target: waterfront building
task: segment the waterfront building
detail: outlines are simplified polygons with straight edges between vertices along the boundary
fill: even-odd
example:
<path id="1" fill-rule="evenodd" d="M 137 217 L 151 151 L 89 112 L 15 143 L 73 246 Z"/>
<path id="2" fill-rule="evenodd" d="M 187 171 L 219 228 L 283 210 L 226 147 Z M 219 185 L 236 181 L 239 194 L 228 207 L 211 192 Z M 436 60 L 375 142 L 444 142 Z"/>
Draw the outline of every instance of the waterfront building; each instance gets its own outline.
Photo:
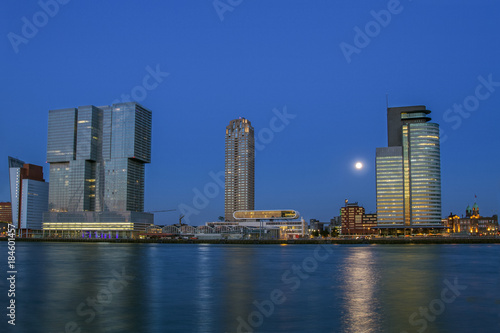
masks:
<path id="1" fill-rule="evenodd" d="M 47 153 L 47 161 L 50 165 L 49 209 L 44 215 L 44 230 L 55 233 L 73 236 L 81 235 L 85 237 L 131 237 L 134 231 L 143 231 L 150 225 L 154 223 L 152 214 L 144 213 L 144 189 L 145 165 L 151 161 L 151 138 L 152 112 L 134 101 L 98 107 L 92 105 L 66 109 L 50 110 L 49 115 Z"/>
<path id="2" fill-rule="evenodd" d="M 234 218 L 238 223 L 241 226 L 257 228 L 264 228 L 270 230 L 274 229 L 279 231 L 279 239 L 291 239 L 304 237 L 308 235 L 308 226 L 306 221 L 300 215 L 300 213 L 294 210 L 243 210 L 234 212 Z"/>
<path id="3" fill-rule="evenodd" d="M 450 233 L 465 235 L 473 235 L 490 236 L 499 234 L 498 216 L 486 217 L 480 215 L 478 203 L 474 203 L 473 207 L 467 206 L 465 216 L 459 217 L 458 215 L 451 213 L 450 214 L 447 220 L 447 228 Z"/>
<path id="4" fill-rule="evenodd" d="M 248 119 L 240 118 L 231 121 L 226 128 L 225 147 L 225 221 L 236 221 L 233 215 L 235 211 L 244 210 L 254 210 L 255 182 L 255 152 L 254 129 Z"/>
<path id="5" fill-rule="evenodd" d="M 27 164 L 20 160 L 12 157 L 8 157 L 9 167 L 10 192 L 11 198 L 11 220 L 16 229 L 21 233 L 25 232 L 29 234 L 32 230 L 42 230 L 42 218 L 43 212 L 47 211 L 48 207 L 48 199 L 49 183 L 45 182 L 43 175 L 43 167 L 31 164 Z"/>
<path id="6" fill-rule="evenodd" d="M 11 203 L 9 202 L 0 202 L 0 234 L 2 234 L 6 232 L 9 224 L 12 224 L 12 214 Z"/>
<path id="7" fill-rule="evenodd" d="M 377 233 L 377 214 L 365 214 L 365 209 L 356 202 L 350 204 L 346 198 L 344 207 L 341 208 L 341 221 L 342 225 L 341 230 L 342 235 L 371 235 Z"/>
<path id="8" fill-rule="evenodd" d="M 325 231 L 330 232 L 327 228 L 329 226 L 330 222 L 320 222 L 319 220 L 315 219 L 310 219 L 309 228 L 310 233 L 314 231 L 320 233 Z"/>
<path id="9" fill-rule="evenodd" d="M 306 221 L 300 215 L 300 213 L 294 210 L 248 210 L 244 211 L 237 211 L 233 213 L 234 222 L 206 222 L 205 226 L 213 229 L 211 230 L 224 230 L 227 232 L 240 233 L 240 237 L 245 237 L 276 239 L 291 239 L 304 237 L 308 236 L 308 226 Z"/>
<path id="10" fill-rule="evenodd" d="M 404 230 L 441 228 L 441 182 L 440 157 L 439 124 L 431 123 L 430 112 L 425 106 L 410 106 L 408 107 L 396 107 L 387 109 L 388 147 L 377 148 L 376 153 L 377 228 L 384 228 Z"/>
<path id="11" fill-rule="evenodd" d="M 0 222 L 3 223 L 12 223 L 12 213 L 11 202 L 0 202 Z"/>

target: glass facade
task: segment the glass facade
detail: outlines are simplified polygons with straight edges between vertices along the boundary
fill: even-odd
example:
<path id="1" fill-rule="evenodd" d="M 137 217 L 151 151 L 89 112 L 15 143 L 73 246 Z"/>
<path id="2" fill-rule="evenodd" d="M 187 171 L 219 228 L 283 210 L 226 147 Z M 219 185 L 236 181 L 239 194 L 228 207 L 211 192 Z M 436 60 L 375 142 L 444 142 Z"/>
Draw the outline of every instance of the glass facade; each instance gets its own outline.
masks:
<path id="1" fill-rule="evenodd" d="M 30 164 L 26 164 L 22 161 L 9 156 L 9 166 L 12 218 L 13 225 L 17 228 L 35 230 L 41 229 L 42 225 L 42 213 L 48 210 L 48 199 L 49 183 L 46 183 L 43 178 L 43 167 Z"/>
<path id="2" fill-rule="evenodd" d="M 255 162 L 255 151 L 254 130 L 249 120 L 243 118 L 232 120 L 226 128 L 225 172 L 225 221 L 234 221 L 233 212 L 240 210 L 254 210 L 254 204 L 255 182 L 254 178 Z"/>
<path id="3" fill-rule="evenodd" d="M 402 147 L 390 147 L 386 148 L 377 148 L 376 155 L 376 178 L 377 200 L 377 219 L 379 224 L 392 225 L 404 225 L 405 219 L 405 200 L 403 177 L 403 170 Z"/>
<path id="4" fill-rule="evenodd" d="M 42 181 L 27 179 L 23 179 L 22 192 L 20 224 L 20 228 L 40 230 L 42 229 L 42 215 L 48 208 L 48 199 L 49 183 Z"/>
<path id="5" fill-rule="evenodd" d="M 237 219 L 296 219 L 300 217 L 296 211 L 292 210 L 267 210 L 269 211 L 261 210 L 254 210 L 250 211 L 238 211 L 234 212 L 234 218 Z"/>
<path id="6" fill-rule="evenodd" d="M 48 212 L 44 213 L 44 217 L 43 230 L 57 230 L 62 231 L 66 230 L 81 231 L 89 230 L 110 231 L 143 231 L 154 222 L 152 214 L 139 212 L 123 211 L 125 212 L 71 212 L 63 214 L 52 212 Z"/>
<path id="7" fill-rule="evenodd" d="M 416 107 L 389 108 L 388 113 L 393 118 L 399 111 L 401 119 L 400 123 L 392 121 L 395 126 L 400 126 L 401 140 L 401 146 L 391 146 L 387 148 L 377 148 L 376 161 L 377 221 L 379 226 L 399 226 L 405 228 L 432 227 L 441 225 L 441 182 L 439 124 L 430 123 L 429 111 L 425 109 L 425 105 Z M 388 142 L 397 142 L 394 128 L 389 128 L 388 132 L 393 135 L 393 140 Z"/>
<path id="8" fill-rule="evenodd" d="M 69 209 L 69 197 L 70 167 L 70 163 L 68 162 L 66 163 L 50 163 L 50 172 L 49 195 L 49 205 L 48 207 L 49 211 L 58 212 L 67 212 Z"/>
<path id="9" fill-rule="evenodd" d="M 49 111 L 49 126 L 47 160 L 50 164 L 49 212 L 57 213 L 80 212 L 142 212 L 144 208 L 144 189 L 145 163 L 151 163 L 151 129 L 152 113 L 135 102 L 130 102 L 98 107 L 94 106 L 84 106 L 72 109 L 53 110 Z M 46 214 L 46 218 L 54 218 L 54 214 Z"/>
<path id="10" fill-rule="evenodd" d="M 47 152 L 47 163 L 58 162 L 68 162 L 75 159 L 76 143 L 76 123 L 77 109 L 73 108 L 68 109 L 54 110 L 49 111 L 48 131 Z"/>
<path id="11" fill-rule="evenodd" d="M 441 224 L 441 179 L 439 126 L 434 123 L 418 123 L 414 124 L 408 124 L 409 150 L 410 187 L 411 209 L 411 219 L 412 225 L 422 225 Z"/>

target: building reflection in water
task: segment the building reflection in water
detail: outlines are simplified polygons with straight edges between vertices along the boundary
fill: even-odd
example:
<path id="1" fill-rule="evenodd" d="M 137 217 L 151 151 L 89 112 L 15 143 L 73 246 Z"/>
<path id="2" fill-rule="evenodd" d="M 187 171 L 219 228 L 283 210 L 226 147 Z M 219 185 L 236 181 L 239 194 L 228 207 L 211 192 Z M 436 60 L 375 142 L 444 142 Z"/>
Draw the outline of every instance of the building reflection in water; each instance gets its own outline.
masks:
<path id="1" fill-rule="evenodd" d="M 390 327 L 398 331 L 415 331 L 422 327 L 410 325 L 410 316 L 414 313 L 418 312 L 420 307 L 428 307 L 431 301 L 441 296 L 441 292 L 444 287 L 443 280 L 444 257 L 442 253 L 443 248 L 439 246 L 412 245 L 408 246 L 385 247 L 378 251 L 378 265 L 385 268 L 380 270 L 380 279 L 378 287 L 380 296 L 380 301 L 383 305 L 384 318 L 386 327 Z M 434 322 L 429 322 L 427 332 L 435 331 Z M 414 318 L 417 320 L 423 317 L 419 314 Z"/>
<path id="2" fill-rule="evenodd" d="M 210 331 L 214 330 L 214 323 L 215 319 L 213 315 L 216 311 L 215 299 L 218 295 L 214 294 L 215 277 L 216 273 L 214 271 L 216 266 L 213 261 L 214 255 L 214 246 L 202 244 L 197 249 L 197 254 L 195 263 L 196 267 L 197 277 L 195 289 L 197 295 L 195 299 L 195 315 L 197 332 Z"/>
<path id="3" fill-rule="evenodd" d="M 394 331 L 411 330 L 416 327 L 410 325 L 409 317 L 421 307 L 428 306 L 429 302 L 439 296 L 444 284 L 436 284 L 436 281 L 442 281 L 440 252 L 436 248 L 422 247 L 417 250 L 412 246 L 381 247 L 373 245 L 374 246 L 354 247 L 346 257 L 343 276 L 344 294 L 344 305 L 343 328 L 349 332 L 374 332 L 384 327 L 391 327 Z M 433 323 L 429 323 L 430 328 Z"/>
<path id="4" fill-rule="evenodd" d="M 377 270 L 374 252 L 368 248 L 364 247 L 356 247 L 351 249 L 350 253 L 346 258 L 344 269 L 344 276 L 343 280 L 344 284 L 344 306 L 343 331 L 350 332 L 376 332 L 380 319 L 380 303 L 376 296 L 376 287 L 380 278 L 379 272 Z"/>
<path id="5" fill-rule="evenodd" d="M 137 247 L 131 245 L 115 246 L 111 252 L 108 244 L 66 244 L 62 243 L 38 245 L 29 243 L 18 246 L 20 252 L 29 251 L 30 257 L 19 257 L 23 264 L 22 278 L 20 280 L 22 291 L 16 294 L 17 301 L 23 310 L 16 326 L 23 332 L 60 332 L 67 331 L 66 325 L 70 325 L 72 331 L 92 331 L 97 332 L 106 330 L 112 332 L 125 331 L 141 331 L 145 325 L 144 318 L 137 311 L 137 301 L 143 297 L 143 291 L 136 286 L 137 271 L 142 270 L 142 259 Z M 109 282 L 120 276 L 135 277 L 123 280 L 129 283 L 122 288 L 116 283 L 111 293 Z"/>
<path id="6" fill-rule="evenodd" d="M 228 249 L 222 254 L 223 258 L 220 269 L 223 273 L 222 308 L 219 312 L 220 317 L 219 319 L 223 326 L 223 332 L 235 332 L 238 325 L 238 318 L 246 320 L 248 316 L 254 309 L 252 303 L 257 297 L 255 291 L 259 286 L 260 273 L 255 261 L 255 253 L 256 249 L 253 247 L 240 246 Z"/>

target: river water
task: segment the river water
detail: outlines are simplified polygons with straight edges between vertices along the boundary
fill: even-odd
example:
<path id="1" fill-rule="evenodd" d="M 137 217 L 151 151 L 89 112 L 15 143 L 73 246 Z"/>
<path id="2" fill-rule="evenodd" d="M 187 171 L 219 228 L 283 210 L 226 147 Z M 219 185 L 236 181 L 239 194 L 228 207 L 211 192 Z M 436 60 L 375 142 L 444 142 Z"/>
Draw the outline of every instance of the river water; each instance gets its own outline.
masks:
<path id="1" fill-rule="evenodd" d="M 7 242 L 0 242 L 2 279 L 0 285 L 2 315 L 1 332 L 260 332 L 500 332 L 500 245 L 228 245 L 160 244 L 56 243 L 16 243 L 16 326 L 7 324 L 8 289 Z"/>

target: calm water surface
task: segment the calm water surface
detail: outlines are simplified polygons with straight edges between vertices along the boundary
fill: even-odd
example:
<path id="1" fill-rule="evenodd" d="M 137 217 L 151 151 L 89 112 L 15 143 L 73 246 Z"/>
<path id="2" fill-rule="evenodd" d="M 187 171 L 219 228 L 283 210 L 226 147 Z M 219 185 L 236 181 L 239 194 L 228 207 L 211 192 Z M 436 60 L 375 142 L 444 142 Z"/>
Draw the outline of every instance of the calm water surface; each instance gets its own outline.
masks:
<path id="1" fill-rule="evenodd" d="M 7 243 L 0 241 L 2 279 L 0 289 L 3 312 L 0 332 L 153 332 L 500 332 L 500 245 L 323 245 L 194 245 L 134 244 L 17 243 L 16 327 L 7 326 Z"/>

